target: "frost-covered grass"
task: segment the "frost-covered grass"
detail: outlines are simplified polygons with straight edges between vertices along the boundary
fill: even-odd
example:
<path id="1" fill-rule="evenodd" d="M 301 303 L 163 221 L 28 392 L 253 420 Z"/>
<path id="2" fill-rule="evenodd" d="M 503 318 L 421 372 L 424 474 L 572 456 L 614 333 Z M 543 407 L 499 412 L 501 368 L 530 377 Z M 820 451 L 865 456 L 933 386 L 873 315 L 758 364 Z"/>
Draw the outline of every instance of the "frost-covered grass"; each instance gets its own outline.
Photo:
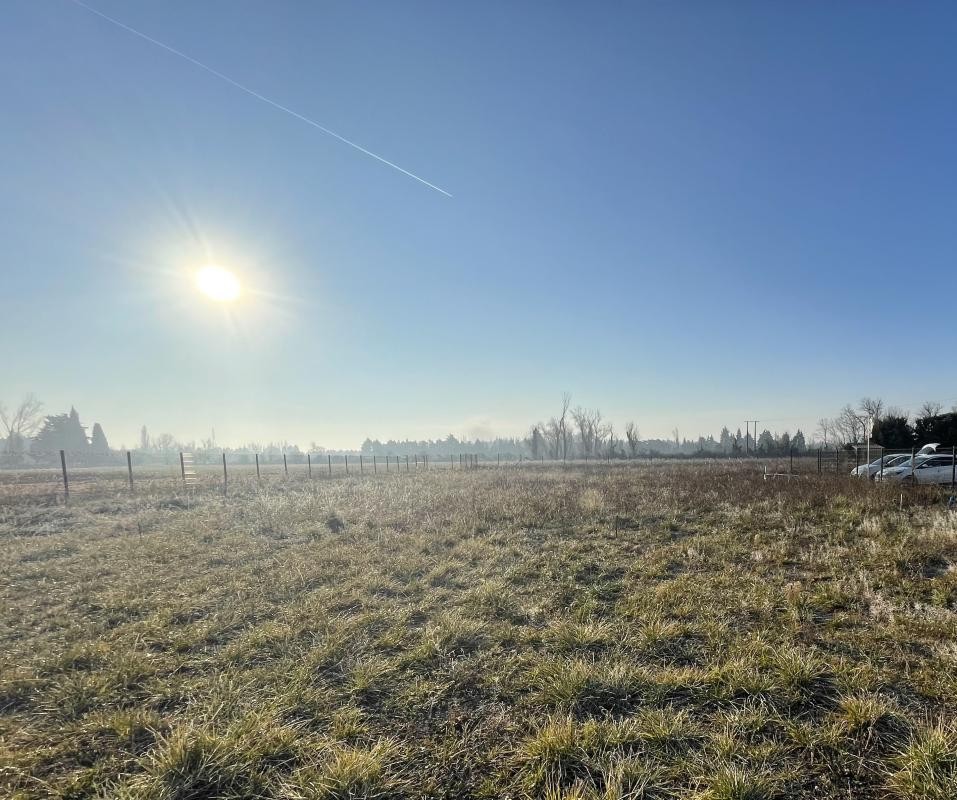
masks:
<path id="1" fill-rule="evenodd" d="M 957 798 L 957 521 L 931 493 L 906 496 L 834 476 L 767 483 L 747 465 L 699 464 L 489 469 L 243 485 L 225 503 L 210 490 L 187 503 L 168 486 L 78 496 L 66 507 L 8 494 L 0 503 L 0 796 L 18 798 L 317 798 L 533 797 L 628 798 Z"/>

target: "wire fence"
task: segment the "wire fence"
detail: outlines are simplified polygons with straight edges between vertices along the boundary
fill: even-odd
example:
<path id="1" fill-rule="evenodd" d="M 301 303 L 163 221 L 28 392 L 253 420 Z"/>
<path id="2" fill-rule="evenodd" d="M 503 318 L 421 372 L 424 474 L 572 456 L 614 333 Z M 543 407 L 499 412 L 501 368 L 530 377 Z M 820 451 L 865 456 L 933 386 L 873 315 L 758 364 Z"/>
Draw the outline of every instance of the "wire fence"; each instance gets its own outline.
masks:
<path id="1" fill-rule="evenodd" d="M 146 494 L 181 490 L 228 495 L 268 484 L 385 476 L 404 476 L 439 471 L 449 472 L 483 469 L 507 469 L 570 466 L 629 465 L 692 462 L 733 462 L 746 466 L 751 465 L 767 479 L 792 478 L 816 475 L 825 478 L 868 478 L 875 481 L 902 485 L 933 484 L 949 487 L 953 499 L 957 492 L 957 448 L 940 448 L 930 453 L 916 449 L 894 450 L 873 445 L 869 448 L 827 448 L 782 454 L 712 455 L 695 458 L 645 454 L 631 459 L 609 458 L 548 459 L 544 456 L 534 459 L 524 456 L 463 453 L 438 456 L 427 454 L 400 455 L 308 454 L 268 458 L 255 454 L 223 452 L 214 462 L 205 454 L 200 464 L 189 451 L 171 452 L 164 463 L 137 464 L 136 451 L 125 451 L 109 465 L 89 466 L 89 453 L 57 452 L 58 467 L 0 469 L 0 500 L 6 497 L 29 497 L 48 502 L 68 502 L 71 496 L 125 492 Z"/>

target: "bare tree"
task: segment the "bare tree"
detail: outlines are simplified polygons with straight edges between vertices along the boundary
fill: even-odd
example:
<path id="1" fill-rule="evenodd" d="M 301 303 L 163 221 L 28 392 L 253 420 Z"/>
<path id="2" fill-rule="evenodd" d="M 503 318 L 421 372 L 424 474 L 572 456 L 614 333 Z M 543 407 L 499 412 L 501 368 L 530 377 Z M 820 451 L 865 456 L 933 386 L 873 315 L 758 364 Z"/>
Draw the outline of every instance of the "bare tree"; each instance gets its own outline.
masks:
<path id="1" fill-rule="evenodd" d="M 596 432 L 596 449 L 599 453 L 604 450 L 606 458 L 614 458 L 616 450 L 616 438 L 613 423 L 609 423 L 599 426 Z M 605 444 L 607 439 L 607 447 Z"/>
<path id="2" fill-rule="evenodd" d="M 875 423 L 880 420 L 884 414 L 884 402 L 879 398 L 875 398 L 865 397 L 861 399 L 859 406 L 862 415 L 871 417 Z"/>
<path id="3" fill-rule="evenodd" d="M 0 423 L 6 433 L 6 458 L 13 462 L 19 461 L 25 452 L 27 440 L 39 431 L 43 422 L 42 403 L 31 393 L 24 396 L 20 403 L 8 411 L 4 405 L 0 404 Z"/>
<path id="4" fill-rule="evenodd" d="M 545 427 L 546 439 L 548 443 L 548 456 L 553 459 L 559 458 L 561 453 L 561 445 L 563 437 L 563 430 L 562 425 L 555 417 L 551 417 Z"/>
<path id="5" fill-rule="evenodd" d="M 20 403 L 14 407 L 8 412 L 4 405 L 0 403 L 0 422 L 6 432 L 6 437 L 28 438 L 34 435 L 40 428 L 43 422 L 42 403 L 31 393 L 24 396 Z"/>
<path id="6" fill-rule="evenodd" d="M 635 458 L 638 454 L 639 438 L 639 431 L 636 425 L 633 421 L 629 421 L 626 425 L 625 431 L 625 435 L 629 452 L 631 458 Z"/>
<path id="7" fill-rule="evenodd" d="M 833 423 L 833 433 L 841 445 L 864 441 L 867 437 L 866 425 L 867 417 L 858 413 L 849 405 L 845 405 Z"/>
<path id="8" fill-rule="evenodd" d="M 579 406 L 572 412 L 572 417 L 578 430 L 579 439 L 582 455 L 586 457 L 598 454 L 603 435 L 601 423 L 603 413 L 598 409 L 585 409 Z"/>
<path id="9" fill-rule="evenodd" d="M 928 417 L 935 417 L 940 415 L 943 407 L 941 403 L 934 401 L 925 401 L 920 407 L 918 414 L 919 417 L 927 418 Z"/>
<path id="10" fill-rule="evenodd" d="M 818 425 L 817 434 L 822 437 L 824 446 L 827 448 L 829 435 L 833 441 L 834 422 L 832 419 L 826 418 L 820 418 L 818 421 Z"/>
<path id="11" fill-rule="evenodd" d="M 602 448 L 606 458 L 611 459 L 615 458 L 618 448 L 618 439 L 616 435 L 613 423 L 609 423 L 602 427 L 601 436 Z"/>
<path id="12" fill-rule="evenodd" d="M 571 394 L 565 391 L 562 396 L 562 408 L 558 423 L 560 435 L 561 447 L 561 456 L 563 461 L 567 460 L 568 448 L 568 433 L 567 420 L 571 399 Z"/>

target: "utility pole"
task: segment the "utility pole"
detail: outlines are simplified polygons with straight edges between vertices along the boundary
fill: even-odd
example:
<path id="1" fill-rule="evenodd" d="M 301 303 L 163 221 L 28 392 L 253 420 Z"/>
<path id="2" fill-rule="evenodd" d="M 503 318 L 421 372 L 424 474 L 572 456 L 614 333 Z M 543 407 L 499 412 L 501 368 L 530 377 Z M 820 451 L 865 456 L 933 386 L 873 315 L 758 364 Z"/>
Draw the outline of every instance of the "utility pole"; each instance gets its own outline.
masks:
<path id="1" fill-rule="evenodd" d="M 753 432 L 752 432 L 754 444 L 755 445 L 754 450 L 755 454 L 757 454 L 757 430 L 758 420 L 746 420 L 746 454 L 750 453 L 749 452 L 748 432 L 749 424 L 753 422 Z"/>

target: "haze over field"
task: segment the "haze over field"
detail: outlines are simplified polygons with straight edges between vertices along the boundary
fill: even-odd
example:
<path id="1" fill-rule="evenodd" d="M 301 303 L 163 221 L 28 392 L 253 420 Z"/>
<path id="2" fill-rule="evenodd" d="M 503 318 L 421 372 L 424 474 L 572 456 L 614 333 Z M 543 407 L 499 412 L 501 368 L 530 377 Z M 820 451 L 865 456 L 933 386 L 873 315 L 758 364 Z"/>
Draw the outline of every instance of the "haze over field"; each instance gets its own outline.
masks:
<path id="1" fill-rule="evenodd" d="M 524 436 L 565 390 L 618 426 L 637 419 L 645 437 L 716 435 L 756 417 L 774 431 L 811 431 L 844 403 L 869 394 L 908 409 L 931 397 L 951 406 L 957 387 L 944 350 L 952 340 L 945 300 L 954 295 L 955 131 L 957 9 L 949 3 L 891 4 L 639 4 L 600 11 L 582 5 L 286 4 L 255 2 L 78 3 L 7 0 L 0 29 L 0 79 L 5 123 L 0 128 L 0 240 L 4 242 L 3 397 L 8 403 L 32 390 L 57 414 L 75 405 L 107 424 L 112 442 L 134 443 L 144 423 L 188 441 L 216 432 L 221 442 L 286 440 L 348 449 L 372 439 Z M 211 265 L 229 275 L 200 281 L 198 271 Z"/>

